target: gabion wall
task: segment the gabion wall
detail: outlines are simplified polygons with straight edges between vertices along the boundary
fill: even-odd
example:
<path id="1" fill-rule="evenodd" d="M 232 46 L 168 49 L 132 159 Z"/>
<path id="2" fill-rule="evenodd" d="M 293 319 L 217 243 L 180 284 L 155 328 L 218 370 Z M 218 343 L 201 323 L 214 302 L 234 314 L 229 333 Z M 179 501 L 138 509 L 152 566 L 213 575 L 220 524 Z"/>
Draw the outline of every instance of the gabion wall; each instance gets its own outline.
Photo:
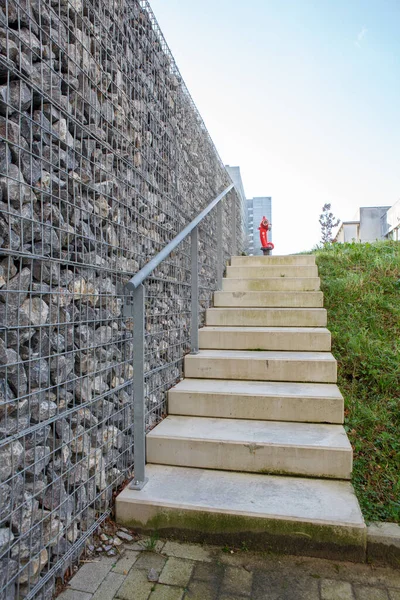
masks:
<path id="1" fill-rule="evenodd" d="M 202 121 L 186 89 L 147 2 L 129 0 L 0 0 L 0 579 L 1 599 L 41 596 L 51 597 L 54 582 L 80 555 L 87 539 L 109 512 L 114 490 L 132 475 L 133 460 L 132 359 L 132 322 L 122 316 L 123 287 L 127 280 L 199 213 L 230 181 Z M 190 248 L 187 240 L 163 263 L 146 286 L 146 404 L 149 429 L 165 414 L 165 391 L 182 377 L 182 356 L 189 350 L 190 322 Z M 200 226 L 200 297 L 201 315 L 210 303 L 216 283 L 216 210 Z M 224 201 L 224 250 L 228 256 L 232 206 L 237 204 L 237 238 L 242 244 L 239 199 L 234 191 Z"/>

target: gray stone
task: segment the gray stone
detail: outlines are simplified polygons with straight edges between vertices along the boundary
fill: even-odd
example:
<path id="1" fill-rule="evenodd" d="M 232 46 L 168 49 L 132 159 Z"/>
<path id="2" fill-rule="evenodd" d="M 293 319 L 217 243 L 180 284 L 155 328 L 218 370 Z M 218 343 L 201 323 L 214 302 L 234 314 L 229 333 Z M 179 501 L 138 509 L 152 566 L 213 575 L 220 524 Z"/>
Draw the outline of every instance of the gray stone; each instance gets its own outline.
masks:
<path id="1" fill-rule="evenodd" d="M 60 478 L 52 482 L 49 486 L 43 498 L 43 506 L 49 510 L 54 511 L 56 515 L 60 518 L 62 522 L 70 523 L 74 508 L 74 499 L 67 492 L 63 482 Z"/>
<path id="2" fill-rule="evenodd" d="M 54 416 L 57 412 L 57 404 L 49 400 L 43 399 L 39 399 L 31 402 L 31 417 L 33 422 L 38 423 Z"/>
<path id="3" fill-rule="evenodd" d="M 9 528 L 5 527 L 1 527 L 0 530 L 0 554 L 2 554 L 5 549 L 9 546 L 10 546 L 14 539 L 14 536 L 12 532 Z"/>
<path id="4" fill-rule="evenodd" d="M 159 579 L 159 573 L 153 568 L 151 568 L 148 573 L 147 576 L 148 581 L 153 582 L 157 582 Z"/>
<path id="5" fill-rule="evenodd" d="M 10 149 L 7 143 L 1 140 L 0 145 L 0 175 L 2 175 L 7 174 L 8 170 L 8 166 L 10 165 L 12 160 L 11 153 Z"/>
<path id="6" fill-rule="evenodd" d="M 32 94 L 28 86 L 20 80 L 12 81 L 7 84 L 0 86 L 0 113 L 3 115 L 12 114 L 15 110 L 24 111 L 30 107 Z"/>
<path id="7" fill-rule="evenodd" d="M 47 320 L 49 313 L 49 307 L 41 298 L 37 297 L 33 297 L 28 299 L 21 305 L 20 310 L 27 318 L 31 324 L 35 326 L 39 326 L 45 324 Z"/>
<path id="8" fill-rule="evenodd" d="M 68 146 L 72 148 L 74 147 L 74 140 L 68 129 L 67 122 L 65 119 L 61 119 L 52 125 L 53 131 L 58 137 L 64 146 Z"/>
<path id="9" fill-rule="evenodd" d="M 38 446 L 37 447 L 30 449 L 25 452 L 25 458 L 26 472 L 35 475 L 39 475 L 46 467 L 50 460 L 50 447 Z"/>
<path id="10" fill-rule="evenodd" d="M 0 448 L 0 481 L 6 481 L 10 476 L 16 472 L 22 461 L 24 453 L 24 449 L 22 445 L 19 441 L 15 441 L 10 443 L 7 445 Z"/>
<path id="11" fill-rule="evenodd" d="M 47 387 L 49 384 L 49 367 L 48 362 L 44 359 L 39 359 L 30 361 L 28 368 L 28 377 L 30 384 L 35 387 Z"/>
<path id="12" fill-rule="evenodd" d="M 18 403 L 14 402 L 15 396 L 7 382 L 6 378 L 2 378 L 0 381 L 0 419 L 3 419 L 6 414 L 9 415 L 18 408 Z"/>
<path id="13" fill-rule="evenodd" d="M 0 561 L 0 588 L 3 589 L 8 582 L 12 580 L 14 576 L 18 573 L 18 562 L 14 560 L 6 558 L 2 558 Z M 8 600 L 8 598 L 5 599 Z"/>
<path id="14" fill-rule="evenodd" d="M 60 77 L 54 72 L 50 61 L 42 61 L 33 65 L 30 71 L 30 76 L 32 84 L 42 90 L 45 94 L 49 94 L 53 95 L 56 91 L 60 89 L 61 83 Z M 40 96 L 34 87 L 33 94 L 34 92 L 34 100 L 40 100 Z M 41 15 L 43 19 L 44 11 L 41 9 Z"/>
<path id="15" fill-rule="evenodd" d="M 86 431 L 84 427 L 80 425 L 78 425 L 73 432 L 73 438 L 71 442 L 71 450 L 76 453 L 83 454 L 86 456 L 90 454 L 91 447 L 90 436 Z"/>
<path id="16" fill-rule="evenodd" d="M 22 43 L 22 46 L 25 54 L 34 61 L 38 59 L 41 54 L 42 48 L 41 44 L 39 40 L 33 32 L 33 31 L 25 27 L 21 27 L 18 32 L 18 36 Z"/>
<path id="17" fill-rule="evenodd" d="M 68 380 L 69 376 L 74 370 L 75 362 L 73 354 L 57 356 L 51 359 L 50 363 L 51 379 L 54 384 L 59 385 L 63 383 Z"/>
<path id="18" fill-rule="evenodd" d="M 4 198 L 10 202 L 14 206 L 18 208 L 22 204 L 33 201 L 35 197 L 29 186 L 26 183 L 23 174 L 17 166 L 18 165 L 10 164 L 7 171 L 7 176 L 1 177 L 0 180 L 0 189 Z"/>
<path id="19" fill-rule="evenodd" d="M 27 390 L 27 379 L 25 370 L 19 356 L 16 351 L 6 347 L 2 339 L 0 339 L 0 365 L 4 365 L 0 369 L 0 377 L 5 378 L 16 396 L 23 396 Z"/>
<path id="20" fill-rule="evenodd" d="M 20 159 L 20 168 L 24 178 L 27 183 L 31 185 L 35 185 L 41 179 L 42 175 L 42 169 L 40 161 L 33 156 L 27 152 L 21 152 Z"/>
<path id="21" fill-rule="evenodd" d="M 120 530 L 119 529 L 116 533 L 117 536 L 121 539 L 127 542 L 132 542 L 134 539 L 134 537 L 124 531 Z"/>
<path id="22" fill-rule="evenodd" d="M 12 271 L 10 274 L 10 278 L 6 284 L 8 292 L 6 297 L 5 293 L 0 293 L 0 301 L 4 302 L 7 300 L 8 308 L 12 311 L 19 308 L 19 307 L 24 301 L 26 299 L 31 282 L 32 276 L 31 270 L 25 266 L 18 274 L 12 276 Z"/>
<path id="23" fill-rule="evenodd" d="M 21 585 L 28 582 L 36 581 L 38 577 L 40 572 L 46 565 L 48 561 L 48 553 L 46 549 L 42 549 L 39 554 L 30 557 L 28 561 L 24 565 L 24 561 L 22 561 L 23 571 L 19 576 L 18 581 Z"/>
<path id="24" fill-rule="evenodd" d="M 15 530 L 20 534 L 26 534 L 37 520 L 40 514 L 38 501 L 29 493 L 26 490 L 23 495 L 23 503 L 19 508 L 12 513 L 11 519 L 11 523 Z"/>

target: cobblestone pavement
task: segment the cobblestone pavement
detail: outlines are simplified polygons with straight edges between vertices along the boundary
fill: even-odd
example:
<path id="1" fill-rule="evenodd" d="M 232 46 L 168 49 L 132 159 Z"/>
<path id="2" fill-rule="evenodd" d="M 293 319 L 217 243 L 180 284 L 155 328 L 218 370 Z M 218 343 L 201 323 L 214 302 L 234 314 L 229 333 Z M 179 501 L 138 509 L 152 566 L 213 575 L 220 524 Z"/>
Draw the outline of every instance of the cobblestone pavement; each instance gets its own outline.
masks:
<path id="1" fill-rule="evenodd" d="M 85 563 L 70 581 L 68 587 L 59 595 L 58 600 L 180 600 L 238 600 L 243 599 L 264 600 L 400 600 L 400 570 L 369 565 L 293 556 L 282 556 L 241 551 L 167 541 L 154 541 L 144 538 L 129 544 L 124 544 L 120 557 L 102 557 Z"/>

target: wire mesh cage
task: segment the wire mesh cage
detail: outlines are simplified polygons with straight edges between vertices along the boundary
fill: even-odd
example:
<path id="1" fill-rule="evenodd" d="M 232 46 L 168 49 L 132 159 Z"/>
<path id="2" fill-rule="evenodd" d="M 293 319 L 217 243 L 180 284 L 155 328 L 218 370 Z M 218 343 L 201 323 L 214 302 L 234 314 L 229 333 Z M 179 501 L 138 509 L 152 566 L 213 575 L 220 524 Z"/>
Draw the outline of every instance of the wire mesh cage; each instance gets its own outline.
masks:
<path id="1" fill-rule="evenodd" d="M 123 317 L 124 284 L 230 182 L 199 114 L 190 97 L 147 1 L 123 0 L 0 0 L 0 581 L 1 599 L 51 597 L 54 583 L 82 553 L 87 540 L 110 511 L 113 491 L 131 476 L 133 467 L 132 320 Z M 182 377 L 182 360 L 190 345 L 190 248 L 187 240 L 146 281 L 146 425 L 151 429 L 166 412 L 166 391 Z M 216 218 L 214 210 L 199 227 L 200 310 L 203 319 L 216 285 Z M 240 203 L 235 191 L 231 191 L 223 213 L 224 254 L 229 256 L 231 227 L 229 203 Z M 237 221 L 237 242 L 241 245 L 241 226 Z"/>

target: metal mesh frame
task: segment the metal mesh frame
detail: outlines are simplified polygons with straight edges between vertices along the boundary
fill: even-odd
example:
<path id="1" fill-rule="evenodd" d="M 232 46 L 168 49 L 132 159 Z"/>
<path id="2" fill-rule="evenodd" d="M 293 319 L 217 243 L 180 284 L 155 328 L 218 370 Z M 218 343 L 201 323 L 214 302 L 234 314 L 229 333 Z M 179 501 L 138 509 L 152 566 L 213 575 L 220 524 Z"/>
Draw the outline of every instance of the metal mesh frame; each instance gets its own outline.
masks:
<path id="1" fill-rule="evenodd" d="M 123 289 L 128 279 L 195 217 L 230 181 L 146 0 L 0 0 L 0 580 L 1 598 L 52 596 L 54 578 L 63 576 L 68 566 L 80 557 L 86 541 L 109 514 L 113 491 L 133 473 L 132 355 L 132 320 L 122 317 Z M 187 240 L 146 280 L 146 424 L 151 429 L 166 411 L 166 392 L 182 375 L 182 359 L 190 346 L 190 246 Z M 200 312 L 202 321 L 216 285 L 216 210 L 199 227 Z M 223 229 L 225 258 L 230 254 L 230 203 L 241 203 L 233 190 L 224 202 Z M 243 244 L 240 222 L 236 223 L 238 247 Z"/>

